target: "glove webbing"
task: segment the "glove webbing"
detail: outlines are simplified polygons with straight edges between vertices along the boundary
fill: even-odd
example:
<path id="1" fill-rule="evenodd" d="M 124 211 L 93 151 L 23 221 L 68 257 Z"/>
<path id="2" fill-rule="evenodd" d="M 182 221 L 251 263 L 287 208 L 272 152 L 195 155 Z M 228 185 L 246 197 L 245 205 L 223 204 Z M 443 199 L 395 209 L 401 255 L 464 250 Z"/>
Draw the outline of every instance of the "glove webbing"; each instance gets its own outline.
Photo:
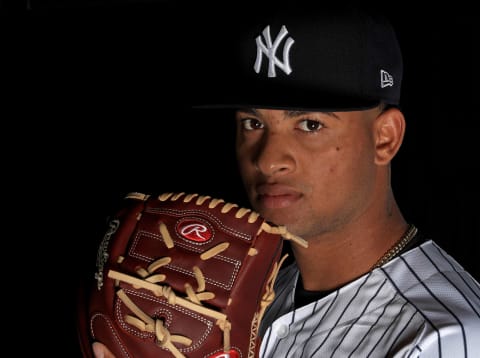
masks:
<path id="1" fill-rule="evenodd" d="M 158 285 L 150 282 L 151 277 L 156 281 L 160 277 L 166 278 L 166 275 L 153 275 L 144 279 L 140 279 L 114 270 L 110 270 L 108 276 L 113 279 L 131 284 L 133 287 L 138 288 L 142 287 L 151 291 L 157 296 L 162 296 L 166 298 L 169 303 L 173 305 L 178 304 L 201 314 L 217 319 L 216 323 L 224 333 L 224 352 L 230 351 L 230 336 L 231 324 L 227 319 L 226 315 L 211 309 L 202 306 L 200 301 L 204 299 L 214 298 L 214 294 L 209 292 L 192 293 L 188 293 L 188 298 L 197 297 L 197 303 L 188 300 L 177 296 L 169 286 Z M 186 357 L 174 346 L 173 341 L 188 346 L 193 342 L 187 337 L 179 335 L 172 335 L 163 324 L 162 320 L 157 319 L 155 320 L 142 311 L 126 294 L 122 289 L 117 291 L 117 295 L 123 302 L 138 318 L 130 315 L 125 315 L 125 321 L 144 331 L 155 333 L 159 346 L 169 349 L 176 358 L 182 358 Z M 255 339 L 258 333 L 258 329 L 265 310 L 273 300 L 275 296 L 273 288 L 274 283 L 279 270 L 288 255 L 286 253 L 279 262 L 275 264 L 267 283 L 265 292 L 260 303 L 260 311 L 256 313 L 252 324 L 250 344 L 248 357 L 253 357 L 255 353 Z M 203 283 L 198 286 L 204 286 L 203 274 L 199 268 L 195 266 L 196 270 L 200 273 Z M 158 260 L 164 263 L 171 262 L 170 258 Z M 155 266 L 153 263 L 149 268 Z"/>

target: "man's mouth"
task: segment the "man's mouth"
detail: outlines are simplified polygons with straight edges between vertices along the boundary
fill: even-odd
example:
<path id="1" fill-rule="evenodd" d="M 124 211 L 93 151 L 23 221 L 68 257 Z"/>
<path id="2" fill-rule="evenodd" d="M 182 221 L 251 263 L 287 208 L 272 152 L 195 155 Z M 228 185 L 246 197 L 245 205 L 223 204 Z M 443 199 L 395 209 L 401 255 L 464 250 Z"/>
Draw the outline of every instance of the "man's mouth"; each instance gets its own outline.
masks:
<path id="1" fill-rule="evenodd" d="M 281 184 L 262 184 L 258 185 L 256 189 L 258 202 L 263 208 L 268 209 L 274 209 L 285 208 L 290 206 L 294 204 L 301 197 L 301 193 L 293 189 L 292 187 Z"/>

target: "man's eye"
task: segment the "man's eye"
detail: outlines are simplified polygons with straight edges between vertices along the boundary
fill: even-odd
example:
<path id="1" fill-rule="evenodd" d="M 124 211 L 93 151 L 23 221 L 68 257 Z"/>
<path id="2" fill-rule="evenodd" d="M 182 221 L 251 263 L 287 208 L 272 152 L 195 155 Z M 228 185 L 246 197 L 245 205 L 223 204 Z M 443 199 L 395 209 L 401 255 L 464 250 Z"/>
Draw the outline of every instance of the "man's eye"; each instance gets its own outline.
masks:
<path id="1" fill-rule="evenodd" d="M 319 130 L 324 127 L 322 123 L 321 122 L 317 120 L 306 119 L 299 122 L 298 127 L 300 129 L 303 131 L 310 132 L 314 132 Z"/>
<path id="2" fill-rule="evenodd" d="M 259 120 L 251 118 L 245 118 L 241 120 L 241 121 L 243 129 L 248 130 L 252 130 L 259 129 L 263 128 L 263 125 Z"/>

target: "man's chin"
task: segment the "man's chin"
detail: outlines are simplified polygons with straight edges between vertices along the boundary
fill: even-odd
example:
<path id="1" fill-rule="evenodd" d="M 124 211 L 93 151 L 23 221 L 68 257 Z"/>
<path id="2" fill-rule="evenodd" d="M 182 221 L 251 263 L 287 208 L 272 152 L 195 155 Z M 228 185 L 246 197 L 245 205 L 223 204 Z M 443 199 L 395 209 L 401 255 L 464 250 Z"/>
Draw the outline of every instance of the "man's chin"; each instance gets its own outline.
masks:
<path id="1" fill-rule="evenodd" d="M 289 226 L 289 224 L 294 222 L 293 218 L 291 214 L 291 211 L 278 209 L 267 209 L 263 208 L 259 210 L 258 209 L 259 214 L 267 221 L 276 225 L 283 226 Z"/>

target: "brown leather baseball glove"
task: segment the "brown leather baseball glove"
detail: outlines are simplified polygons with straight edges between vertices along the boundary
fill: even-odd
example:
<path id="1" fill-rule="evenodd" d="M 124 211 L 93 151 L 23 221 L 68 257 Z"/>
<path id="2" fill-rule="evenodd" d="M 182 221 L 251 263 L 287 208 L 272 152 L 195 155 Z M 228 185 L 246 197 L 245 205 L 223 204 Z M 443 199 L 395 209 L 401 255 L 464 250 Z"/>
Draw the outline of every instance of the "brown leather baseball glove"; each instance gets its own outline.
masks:
<path id="1" fill-rule="evenodd" d="M 305 241 L 289 233 L 286 228 L 268 223 L 256 212 L 222 200 L 196 194 L 170 193 L 154 196 L 132 192 L 124 200 L 124 205 L 109 222 L 109 227 L 100 244 L 97 256 L 95 277 L 79 302 L 78 317 L 78 328 L 80 343 L 85 357 L 92 357 L 91 345 L 95 340 L 103 343 L 118 357 L 179 357 L 200 358 L 221 357 L 240 358 L 257 357 L 260 343 L 257 331 L 264 311 L 274 298 L 273 283 L 286 255 L 282 254 L 284 238 L 306 245 Z"/>

